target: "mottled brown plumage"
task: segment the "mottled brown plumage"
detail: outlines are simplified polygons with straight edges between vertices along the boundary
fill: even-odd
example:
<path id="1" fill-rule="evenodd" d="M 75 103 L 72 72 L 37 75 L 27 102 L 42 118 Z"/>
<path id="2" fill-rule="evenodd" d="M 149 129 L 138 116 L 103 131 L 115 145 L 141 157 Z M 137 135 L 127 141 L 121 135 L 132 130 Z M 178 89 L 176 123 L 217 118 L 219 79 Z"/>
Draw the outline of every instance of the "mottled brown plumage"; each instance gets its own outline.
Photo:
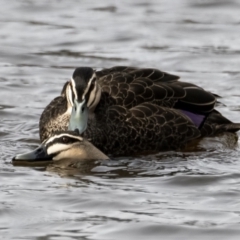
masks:
<path id="1" fill-rule="evenodd" d="M 53 133 L 59 131 L 63 131 L 67 129 L 68 124 L 71 112 L 71 107 L 68 102 L 66 97 L 66 93 L 65 92 L 67 84 L 65 84 L 62 90 L 61 95 L 53 99 L 46 107 L 41 115 L 39 123 L 39 133 L 41 142 L 53 135 Z"/>

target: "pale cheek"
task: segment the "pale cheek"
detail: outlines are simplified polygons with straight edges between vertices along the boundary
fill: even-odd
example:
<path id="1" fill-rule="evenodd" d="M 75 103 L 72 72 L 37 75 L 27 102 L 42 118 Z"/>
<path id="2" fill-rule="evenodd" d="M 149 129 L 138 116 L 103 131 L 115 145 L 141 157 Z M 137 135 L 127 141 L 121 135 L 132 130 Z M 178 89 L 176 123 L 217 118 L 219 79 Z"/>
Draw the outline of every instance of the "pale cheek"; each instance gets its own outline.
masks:
<path id="1" fill-rule="evenodd" d="M 63 151 L 65 152 L 62 152 L 55 156 L 53 159 L 54 160 L 68 159 L 69 157 L 69 153 L 68 155 L 67 151 Z"/>
<path id="2" fill-rule="evenodd" d="M 52 159 L 54 160 L 69 159 L 86 159 L 87 157 L 87 153 L 86 155 L 85 151 L 75 151 L 75 149 L 71 149 L 71 151 L 65 151 L 60 153 Z"/>
<path id="3" fill-rule="evenodd" d="M 63 151 L 68 149 L 70 147 L 68 146 L 67 146 L 61 143 L 58 143 L 54 145 L 49 147 L 49 149 L 47 151 L 48 155 L 50 155 L 58 152 L 60 151 L 64 152 Z"/>

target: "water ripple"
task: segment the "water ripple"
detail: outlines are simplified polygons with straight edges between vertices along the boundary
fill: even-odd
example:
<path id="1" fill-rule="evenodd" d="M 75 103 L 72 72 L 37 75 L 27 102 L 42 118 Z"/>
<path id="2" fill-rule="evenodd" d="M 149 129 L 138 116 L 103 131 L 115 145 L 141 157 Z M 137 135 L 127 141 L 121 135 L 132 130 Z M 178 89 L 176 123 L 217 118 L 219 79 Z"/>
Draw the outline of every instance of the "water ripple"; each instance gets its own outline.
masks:
<path id="1" fill-rule="evenodd" d="M 1 86 L 0 103 L 0 142 L 1 150 L 0 173 L 1 177 L 0 194 L 0 234 L 2 238 L 11 239 L 140 239 L 195 239 L 239 239 L 240 187 L 239 161 L 240 151 L 238 145 L 230 147 L 215 140 L 205 142 L 202 148 L 181 152 L 166 152 L 153 155 L 111 159 L 107 161 L 79 162 L 74 163 L 75 169 L 63 161 L 56 164 L 45 163 L 40 166 L 13 166 L 11 160 L 14 155 L 34 149 L 39 143 L 38 124 L 40 115 L 46 105 L 61 92 L 62 85 L 71 77 L 74 68 L 80 66 L 90 66 L 94 68 L 110 67 L 116 65 L 127 65 L 143 67 L 154 67 L 181 76 L 182 81 L 189 81 L 221 96 L 218 110 L 233 121 L 239 122 L 240 56 L 238 27 L 240 22 L 239 1 L 208 0 L 200 1 L 181 0 L 174 3 L 174 9 L 171 1 L 163 0 L 123 1 L 119 2 L 107 0 L 103 2 L 83 1 L 76 0 L 72 1 L 9 1 L 3 0 L 0 12 L 0 82 Z M 203 151 L 204 146 L 208 146 L 208 151 Z"/>

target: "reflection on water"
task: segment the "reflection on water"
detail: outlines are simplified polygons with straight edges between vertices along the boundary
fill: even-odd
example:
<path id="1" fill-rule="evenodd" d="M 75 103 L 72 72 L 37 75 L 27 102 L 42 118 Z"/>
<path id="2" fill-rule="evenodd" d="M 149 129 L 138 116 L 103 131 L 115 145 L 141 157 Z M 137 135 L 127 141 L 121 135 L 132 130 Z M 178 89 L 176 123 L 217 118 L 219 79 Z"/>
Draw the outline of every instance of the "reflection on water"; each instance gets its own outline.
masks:
<path id="1" fill-rule="evenodd" d="M 108 161 L 78 162 L 66 167 L 66 162 L 60 162 L 56 165 L 24 167 L 11 165 L 11 159 L 15 154 L 29 151 L 39 145 L 38 121 L 43 108 L 60 92 L 63 84 L 71 75 L 76 66 L 90 66 L 96 68 L 126 65 L 145 67 L 155 67 L 180 76 L 183 80 L 192 82 L 222 96 L 218 110 L 233 121 L 239 122 L 240 41 L 238 28 L 240 23 L 239 4 L 238 0 L 224 1 L 199 1 L 181 0 L 174 3 L 164 0 L 136 0 L 116 2 L 108 1 L 101 2 L 87 1 L 37 1 L 29 0 L 11 2 L 3 0 L 0 10 L 0 83 L 1 87 L 0 102 L 0 140 L 1 150 L 0 173 L 1 177 L 0 192 L 0 235 L 8 239 L 152 239 L 195 239 L 239 239 L 240 183 L 240 152 L 238 146 L 222 146 L 217 139 L 203 143 L 209 150 L 205 152 L 201 149 L 182 152 L 166 152 L 153 155 L 114 159 Z"/>

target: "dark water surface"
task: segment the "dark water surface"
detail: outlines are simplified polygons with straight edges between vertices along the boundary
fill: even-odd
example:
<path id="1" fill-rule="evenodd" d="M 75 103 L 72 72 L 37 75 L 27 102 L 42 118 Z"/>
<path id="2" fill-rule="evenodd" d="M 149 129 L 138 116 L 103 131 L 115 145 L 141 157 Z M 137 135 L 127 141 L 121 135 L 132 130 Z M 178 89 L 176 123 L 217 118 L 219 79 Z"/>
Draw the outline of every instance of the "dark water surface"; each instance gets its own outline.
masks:
<path id="1" fill-rule="evenodd" d="M 42 1 L 26 0 L 12 1 L 2 0 L 0 10 L 0 140 L 1 149 L 0 170 L 0 239 L 15 239 L 126 239 L 239 239 L 240 233 L 240 148 L 230 149 L 219 146 L 215 151 L 183 153 L 163 153 L 153 156 L 132 159 L 122 158 L 117 161 L 105 161 L 75 174 L 59 169 L 45 170 L 41 168 L 12 166 L 11 161 L 13 155 L 31 150 L 39 143 L 38 122 L 41 113 L 50 100 L 59 94 L 63 84 L 71 75 L 76 66 L 90 66 L 96 68 L 118 65 L 129 65 L 143 67 L 155 67 L 181 76 L 183 80 L 192 82 L 222 96 L 223 105 L 219 107 L 220 111 L 231 120 L 240 122 L 240 2 L 236 0 L 223 1 L 219 0 L 189 0 L 169 1 L 165 0 L 85 1 L 76 0 L 68 1 Z"/>

